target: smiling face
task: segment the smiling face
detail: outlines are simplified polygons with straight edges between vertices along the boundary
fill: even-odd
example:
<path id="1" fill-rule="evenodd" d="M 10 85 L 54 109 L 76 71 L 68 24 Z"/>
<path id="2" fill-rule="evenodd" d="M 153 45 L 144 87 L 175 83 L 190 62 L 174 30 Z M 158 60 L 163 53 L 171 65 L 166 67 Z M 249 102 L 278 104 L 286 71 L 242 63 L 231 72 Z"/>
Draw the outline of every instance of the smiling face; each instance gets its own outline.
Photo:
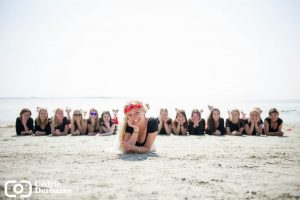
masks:
<path id="1" fill-rule="evenodd" d="M 44 121 L 48 118 L 48 114 L 47 110 L 40 110 L 39 112 L 39 116 L 40 120 Z"/>
<path id="2" fill-rule="evenodd" d="M 105 113 L 106 114 L 103 114 L 102 118 L 104 122 L 110 122 L 111 118 L 109 114 Z"/>
<path id="3" fill-rule="evenodd" d="M 25 112 L 21 115 L 23 120 L 28 120 L 30 118 L 31 114 L 30 112 Z"/>
<path id="4" fill-rule="evenodd" d="M 186 122 L 185 117 L 182 113 L 178 113 L 176 119 L 181 122 L 183 123 Z"/>
<path id="5" fill-rule="evenodd" d="M 279 116 L 279 114 L 274 112 L 270 114 L 269 117 L 270 117 L 272 122 L 276 122 L 278 120 Z"/>
<path id="6" fill-rule="evenodd" d="M 250 119 L 253 121 L 257 121 L 259 118 L 259 113 L 254 111 L 250 113 Z"/>
<path id="7" fill-rule="evenodd" d="M 135 108 L 133 109 L 132 109 L 128 112 L 126 114 L 128 119 L 132 124 L 137 125 L 141 124 L 144 121 L 145 117 L 145 111 L 144 113 L 141 109 Z"/>
<path id="8" fill-rule="evenodd" d="M 79 120 L 81 119 L 82 115 L 82 114 L 79 110 L 75 110 L 73 114 L 73 118 Z"/>
<path id="9" fill-rule="evenodd" d="M 62 110 L 57 110 L 55 115 L 58 120 L 62 121 L 64 116 L 64 114 Z"/>
<path id="10" fill-rule="evenodd" d="M 218 121 L 220 118 L 220 112 L 216 110 L 214 110 L 212 114 L 212 116 L 214 120 L 214 121 Z"/>
<path id="11" fill-rule="evenodd" d="M 198 113 L 194 112 L 192 114 L 192 121 L 199 121 L 200 119 L 200 117 Z"/>
<path id="12" fill-rule="evenodd" d="M 164 121 L 166 121 L 168 118 L 168 112 L 166 111 L 161 111 L 160 114 L 161 119 Z"/>
<path id="13" fill-rule="evenodd" d="M 240 116 L 238 112 L 236 111 L 231 111 L 231 117 L 232 121 L 238 121 Z"/>
<path id="14" fill-rule="evenodd" d="M 95 110 L 91 110 L 89 114 L 90 118 L 96 119 L 98 116 L 98 112 Z"/>

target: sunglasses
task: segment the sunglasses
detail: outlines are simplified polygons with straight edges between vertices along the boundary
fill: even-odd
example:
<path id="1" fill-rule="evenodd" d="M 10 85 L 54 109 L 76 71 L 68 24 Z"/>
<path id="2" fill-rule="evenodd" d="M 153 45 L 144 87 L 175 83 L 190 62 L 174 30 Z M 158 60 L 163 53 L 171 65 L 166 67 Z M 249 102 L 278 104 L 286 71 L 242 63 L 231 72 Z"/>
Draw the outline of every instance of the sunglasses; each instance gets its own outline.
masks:
<path id="1" fill-rule="evenodd" d="M 82 114 L 74 114 L 74 116 L 82 116 Z"/>
<path id="2" fill-rule="evenodd" d="M 92 115 L 96 116 L 97 114 L 97 112 L 90 112 L 90 115 Z"/>

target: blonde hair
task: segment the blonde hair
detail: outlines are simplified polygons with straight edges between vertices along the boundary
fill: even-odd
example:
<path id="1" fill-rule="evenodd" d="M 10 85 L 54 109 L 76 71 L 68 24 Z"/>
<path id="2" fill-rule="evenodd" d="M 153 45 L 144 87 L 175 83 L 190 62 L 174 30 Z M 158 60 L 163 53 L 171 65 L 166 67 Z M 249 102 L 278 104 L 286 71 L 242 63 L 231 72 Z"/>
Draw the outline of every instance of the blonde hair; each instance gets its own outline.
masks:
<path id="1" fill-rule="evenodd" d="M 99 113 L 95 108 L 91 108 L 89 113 L 89 117 L 88 121 L 91 122 L 91 117 L 90 112 L 95 111 L 97 113 L 96 118 L 96 122 L 94 126 L 94 130 L 99 130 L 100 132 L 100 124 L 99 117 Z"/>
<path id="2" fill-rule="evenodd" d="M 75 110 L 73 111 L 72 120 L 72 128 L 73 126 L 75 131 L 75 122 L 76 124 L 75 115 L 74 116 L 75 112 L 79 112 L 77 113 L 81 114 L 81 118 L 80 123 L 82 130 L 78 130 L 82 133 L 83 133 L 84 125 L 84 119 L 82 113 L 82 111 L 80 110 Z"/>
<path id="3" fill-rule="evenodd" d="M 240 118 L 240 111 L 238 109 L 234 108 L 235 109 L 231 109 L 230 114 L 234 113 L 232 112 L 237 112 L 238 114 L 238 118 Z M 230 119 L 232 122 L 232 115 L 230 115 Z"/>
<path id="4" fill-rule="evenodd" d="M 63 109 L 61 108 L 57 108 L 54 112 L 54 116 L 52 122 L 53 126 L 56 127 L 57 127 L 58 124 L 59 126 L 58 118 L 57 120 L 56 114 L 60 111 L 64 113 Z"/>
<path id="5" fill-rule="evenodd" d="M 125 139 L 124 138 L 127 126 L 127 122 L 128 118 L 126 112 L 125 115 L 118 129 L 118 136 L 120 143 L 119 149 L 122 150 L 121 142 Z M 139 109 L 144 112 L 146 113 L 150 108 L 149 104 L 145 104 L 141 101 L 136 100 L 133 100 L 129 101 L 126 105 L 125 103 L 124 110 L 125 110 L 127 106 L 136 105 L 140 104 L 142 106 Z"/>
<path id="6" fill-rule="evenodd" d="M 40 108 L 39 106 L 38 111 L 38 115 L 36 119 L 36 122 L 39 127 L 41 124 L 47 125 L 49 121 L 48 116 L 48 112 L 46 108 Z M 41 111 L 46 111 L 47 115 L 47 117 L 44 123 L 42 123 L 42 121 L 40 117 Z"/>

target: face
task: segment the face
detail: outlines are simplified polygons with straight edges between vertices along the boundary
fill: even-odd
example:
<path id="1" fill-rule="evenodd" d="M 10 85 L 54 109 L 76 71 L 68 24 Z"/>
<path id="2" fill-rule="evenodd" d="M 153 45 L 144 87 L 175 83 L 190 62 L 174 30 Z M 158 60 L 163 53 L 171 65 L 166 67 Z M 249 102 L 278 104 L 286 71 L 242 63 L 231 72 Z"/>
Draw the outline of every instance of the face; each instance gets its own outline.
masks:
<path id="1" fill-rule="evenodd" d="M 46 110 L 42 110 L 39 112 L 39 116 L 41 120 L 46 120 L 48 117 L 48 112 Z"/>
<path id="2" fill-rule="evenodd" d="M 26 112 L 22 114 L 22 119 L 27 120 L 28 120 L 31 115 L 30 112 Z"/>
<path id="3" fill-rule="evenodd" d="M 219 120 L 220 116 L 220 113 L 217 111 L 213 111 L 212 115 L 214 120 L 216 121 Z"/>
<path id="4" fill-rule="evenodd" d="M 239 113 L 235 111 L 232 111 L 231 114 L 231 118 L 236 121 L 239 119 Z"/>
<path id="5" fill-rule="evenodd" d="M 168 119 L 168 112 L 165 111 L 161 111 L 160 114 L 161 119 L 165 121 Z"/>
<path id="6" fill-rule="evenodd" d="M 90 118 L 96 118 L 98 115 L 97 111 L 93 110 L 91 110 L 90 113 Z"/>
<path id="7" fill-rule="evenodd" d="M 127 114 L 128 119 L 131 123 L 136 125 L 141 123 L 145 118 L 144 115 L 145 113 L 139 109 L 137 108 L 130 110 Z"/>
<path id="8" fill-rule="evenodd" d="M 73 115 L 75 118 L 76 119 L 81 119 L 82 115 L 82 113 L 78 111 L 74 111 Z"/>
<path id="9" fill-rule="evenodd" d="M 184 123 L 185 122 L 185 118 L 183 114 L 179 113 L 177 116 L 177 120 L 178 120 Z"/>
<path id="10" fill-rule="evenodd" d="M 272 113 L 269 115 L 271 119 L 271 121 L 276 122 L 278 120 L 279 116 L 279 114 L 277 113 Z"/>
<path id="11" fill-rule="evenodd" d="M 256 112 L 251 112 L 250 115 L 250 119 L 254 121 L 258 120 L 259 118 L 259 114 Z"/>
<path id="12" fill-rule="evenodd" d="M 59 120 L 63 120 L 64 115 L 62 110 L 60 110 L 56 112 L 56 118 Z"/>
<path id="13" fill-rule="evenodd" d="M 105 122 L 109 122 L 110 120 L 110 115 L 108 114 L 104 114 L 103 117 L 103 121 Z"/>
<path id="14" fill-rule="evenodd" d="M 194 112 L 193 114 L 192 112 L 192 121 L 199 121 L 200 119 L 200 118 L 199 114 Z"/>

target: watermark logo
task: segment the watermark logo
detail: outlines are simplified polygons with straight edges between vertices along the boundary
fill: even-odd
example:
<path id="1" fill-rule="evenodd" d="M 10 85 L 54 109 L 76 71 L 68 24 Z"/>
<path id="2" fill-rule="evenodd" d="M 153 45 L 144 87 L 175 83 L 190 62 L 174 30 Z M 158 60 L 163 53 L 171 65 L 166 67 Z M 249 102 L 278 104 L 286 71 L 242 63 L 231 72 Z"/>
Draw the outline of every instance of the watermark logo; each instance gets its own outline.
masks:
<path id="1" fill-rule="evenodd" d="M 59 181 L 35 181 L 33 185 L 29 180 L 19 180 L 21 181 L 13 180 L 9 180 L 5 182 L 4 187 L 4 192 L 7 197 L 16 198 L 16 197 L 25 198 L 29 197 L 33 194 L 31 193 L 40 194 L 71 194 L 73 190 L 66 188 L 65 189 Z"/>
<path id="2" fill-rule="evenodd" d="M 22 180 L 18 182 L 15 180 L 8 180 L 10 181 L 6 181 L 4 187 L 4 192 L 7 197 L 10 197 L 15 198 L 19 195 L 21 198 L 25 198 L 31 196 L 32 192 L 32 186 L 31 182 L 26 180 Z M 10 193 L 7 189 L 11 187 L 12 187 L 12 191 Z"/>

